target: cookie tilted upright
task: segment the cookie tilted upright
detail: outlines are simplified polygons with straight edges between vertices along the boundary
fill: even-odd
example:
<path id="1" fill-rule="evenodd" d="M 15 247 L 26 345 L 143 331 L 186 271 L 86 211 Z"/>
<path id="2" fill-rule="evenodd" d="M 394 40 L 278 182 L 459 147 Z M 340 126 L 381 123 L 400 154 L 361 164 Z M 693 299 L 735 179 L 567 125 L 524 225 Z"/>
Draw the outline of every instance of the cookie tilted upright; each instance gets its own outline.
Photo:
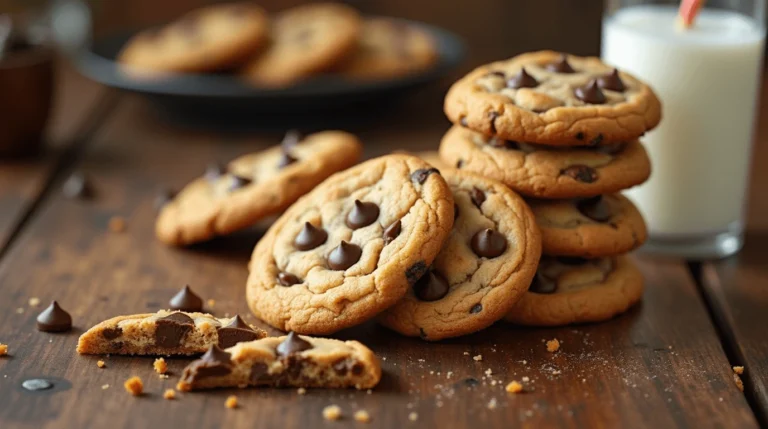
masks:
<path id="1" fill-rule="evenodd" d="M 426 272 L 439 252 L 453 225 L 454 203 L 450 188 L 438 170 L 416 157 L 405 155 L 389 155 L 368 161 L 331 177 L 290 207 L 272 226 L 254 250 L 250 264 L 250 273 L 247 283 L 247 301 L 255 315 L 278 329 L 307 334 L 329 334 L 361 323 L 372 318 L 397 302 Z"/>

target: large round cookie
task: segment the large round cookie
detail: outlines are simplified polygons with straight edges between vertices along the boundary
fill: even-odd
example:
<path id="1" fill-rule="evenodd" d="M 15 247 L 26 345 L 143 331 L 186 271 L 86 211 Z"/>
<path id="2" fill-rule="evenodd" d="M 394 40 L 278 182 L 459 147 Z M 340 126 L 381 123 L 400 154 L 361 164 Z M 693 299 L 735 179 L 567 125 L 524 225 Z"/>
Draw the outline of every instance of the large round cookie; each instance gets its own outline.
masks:
<path id="1" fill-rule="evenodd" d="M 442 172 L 451 189 L 456 204 L 454 226 L 430 270 L 408 292 L 403 299 L 383 313 L 379 320 L 384 325 L 404 335 L 420 337 L 427 340 L 436 340 L 468 334 L 485 328 L 504 317 L 530 285 L 541 255 L 540 235 L 532 213 L 522 198 L 501 183 L 469 173 L 448 169 Z"/>
<path id="2" fill-rule="evenodd" d="M 661 118 L 660 102 L 650 87 L 627 73 L 614 74 L 614 69 L 593 57 L 564 56 L 551 50 L 524 54 L 508 59 L 479 67 L 454 84 L 445 98 L 444 109 L 449 119 L 456 124 L 463 124 L 472 129 L 487 135 L 497 135 L 504 139 L 555 145 L 597 145 L 602 143 L 634 140 L 657 125 Z"/>
<path id="3" fill-rule="evenodd" d="M 249 62 L 242 71 L 244 78 L 253 85 L 280 87 L 295 83 L 309 76 L 329 69 L 338 63 L 355 49 L 362 25 L 358 13 L 350 7 L 335 3 L 320 3 L 296 7 L 280 13 L 274 18 L 271 34 L 271 42 L 268 48 Z"/>
<path id="4" fill-rule="evenodd" d="M 332 174 L 355 164 L 363 151 L 356 136 L 340 131 L 326 131 L 309 135 L 302 140 L 297 134 L 289 133 L 281 146 L 276 146 L 263 151 L 243 156 L 231 162 L 227 168 L 210 167 L 205 176 L 195 180 L 188 185 L 170 202 L 162 208 L 156 224 L 156 235 L 163 242 L 173 245 L 185 245 L 206 240 L 215 236 L 228 234 L 252 225 L 264 217 L 279 213 Z"/>
<path id="5" fill-rule="evenodd" d="M 163 27 L 144 31 L 129 40 L 118 56 L 118 61 L 127 67 L 133 76 L 156 72 L 205 72 L 229 69 L 242 63 L 255 54 L 263 45 L 266 40 L 269 26 L 266 14 L 261 8 L 251 1 L 231 4 L 216 5 L 195 10 L 186 14 L 179 19 Z"/>
<path id="6" fill-rule="evenodd" d="M 450 189 L 438 171 L 422 160 L 409 155 L 389 155 L 368 161 L 331 177 L 287 210 L 260 241 L 253 252 L 247 286 L 247 302 L 256 316 L 278 329 L 308 334 L 328 334 L 370 319 L 402 298 L 412 285 L 426 273 L 449 233 L 453 223 L 454 202 Z"/>
<path id="7" fill-rule="evenodd" d="M 591 258 L 613 256 L 626 253 L 642 245 L 647 237 L 646 227 L 642 216 L 630 200 L 619 194 L 610 194 L 583 199 L 561 200 L 528 200 L 542 234 L 542 250 L 545 255 L 572 256 Z"/>
<path id="8" fill-rule="evenodd" d="M 588 260 L 579 258 L 549 257 L 542 257 L 535 280 L 505 319 L 518 324 L 534 326 L 559 326 L 571 324 L 604 321 L 624 312 L 641 299 L 643 288 L 643 275 L 627 256 Z"/>
<path id="9" fill-rule="evenodd" d="M 521 143 L 493 137 L 488 138 L 465 128 L 454 126 L 444 135 L 440 149 L 440 157 L 450 165 L 498 180 L 525 196 L 541 198 L 566 198 L 585 197 L 616 192 L 644 182 L 649 177 L 651 170 L 649 158 L 641 143 L 634 141 L 590 148 L 567 148 Z"/>
<path id="10" fill-rule="evenodd" d="M 361 80 L 388 79 L 428 69 L 434 64 L 438 57 L 435 43 L 427 33 L 415 27 L 395 20 L 383 18 L 375 18 L 364 21 L 362 34 L 356 50 L 340 67 L 339 72 L 348 77 Z"/>

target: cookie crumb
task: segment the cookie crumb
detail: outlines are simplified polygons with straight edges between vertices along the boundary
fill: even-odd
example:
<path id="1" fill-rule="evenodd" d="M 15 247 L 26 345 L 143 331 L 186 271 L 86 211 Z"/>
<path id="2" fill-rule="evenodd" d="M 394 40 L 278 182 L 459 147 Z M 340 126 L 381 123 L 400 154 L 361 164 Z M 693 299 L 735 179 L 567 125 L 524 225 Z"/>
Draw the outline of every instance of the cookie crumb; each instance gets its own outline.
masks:
<path id="1" fill-rule="evenodd" d="M 734 373 L 733 376 L 734 383 L 735 383 L 737 388 L 742 392 L 744 391 L 744 387 L 743 382 L 740 377 L 737 373 Z"/>
<path id="2" fill-rule="evenodd" d="M 28 302 L 31 307 L 37 307 L 40 303 L 40 299 L 36 297 L 31 297 Z"/>
<path id="3" fill-rule="evenodd" d="M 369 395 L 373 394 L 372 393 L 372 389 L 369 389 L 365 392 Z"/>
<path id="4" fill-rule="evenodd" d="M 547 351 L 551 353 L 554 353 L 558 351 L 560 347 L 560 343 L 556 338 L 546 342 Z"/>
<path id="5" fill-rule="evenodd" d="M 529 382 L 530 380 L 531 379 L 527 376 L 523 376 L 525 377 L 522 377 L 522 381 L 525 383 Z"/>
<path id="6" fill-rule="evenodd" d="M 208 299 L 207 302 L 207 304 L 209 308 L 213 308 L 215 304 L 215 300 L 213 299 Z"/>
<path id="7" fill-rule="evenodd" d="M 0 356 L 7 356 L 8 350 L 8 345 L 1 343 L 0 344 Z"/>
<path id="8" fill-rule="evenodd" d="M 167 400 L 171 400 L 175 399 L 176 396 L 175 391 L 174 389 L 166 389 L 163 395 L 163 397 Z"/>
<path id="9" fill-rule="evenodd" d="M 739 375 L 743 374 L 744 370 L 744 367 L 742 366 L 733 366 L 732 368 L 734 373 Z"/>
<path id="10" fill-rule="evenodd" d="M 322 412 L 323 416 L 326 420 L 333 421 L 339 420 L 342 416 L 342 412 L 341 408 L 337 405 L 329 405 L 324 408 Z"/>
<path id="11" fill-rule="evenodd" d="M 464 354 L 462 355 L 468 356 L 471 354 L 467 351 L 466 351 L 462 353 Z"/>
<path id="12" fill-rule="evenodd" d="M 238 401 L 236 396 L 232 395 L 226 399 L 225 403 L 225 407 L 229 409 L 234 409 L 238 407 Z"/>
<path id="13" fill-rule="evenodd" d="M 408 418 L 410 421 L 414 422 L 418 420 L 418 413 L 414 412 L 410 412 L 412 413 L 409 413 Z"/>
<path id="14" fill-rule="evenodd" d="M 446 378 L 449 379 L 452 377 L 453 373 L 452 371 L 448 371 L 446 374 Z"/>
<path id="15" fill-rule="evenodd" d="M 126 390 L 134 396 L 141 396 L 143 392 L 143 384 L 141 380 L 138 376 L 134 376 L 125 381 L 124 386 Z"/>
<path id="16" fill-rule="evenodd" d="M 153 367 L 155 371 L 159 374 L 165 374 L 167 370 L 167 365 L 163 357 L 155 359 L 155 360 L 153 364 Z"/>
<path id="17" fill-rule="evenodd" d="M 485 372 L 485 375 L 489 377 L 492 375 L 492 369 L 488 368 Z"/>
<path id="18" fill-rule="evenodd" d="M 370 422 L 371 420 L 369 413 L 365 410 L 359 410 L 354 413 L 354 418 L 357 422 L 366 423 Z"/>
<path id="19" fill-rule="evenodd" d="M 305 395 L 307 391 L 306 390 L 305 388 L 301 387 L 297 389 L 297 393 L 300 395 Z"/>
<path id="20" fill-rule="evenodd" d="M 102 360 L 98 360 L 100 361 L 97 361 L 97 367 L 100 368 L 104 368 L 106 367 L 106 363 Z"/>
<path id="21" fill-rule="evenodd" d="M 115 233 L 120 233 L 126 231 L 126 223 L 125 219 L 119 216 L 114 216 L 110 218 L 108 226 L 109 230 Z"/>
<path id="22" fill-rule="evenodd" d="M 482 361 L 482 356 L 483 355 L 479 354 L 475 356 L 474 355 L 473 360 L 477 362 Z"/>
<path id="23" fill-rule="evenodd" d="M 159 378 L 162 379 L 168 379 L 169 377 L 169 375 L 167 374 L 159 374 Z"/>
<path id="24" fill-rule="evenodd" d="M 105 384 L 101 386 L 101 389 L 104 390 L 108 389 L 110 386 L 109 384 Z"/>
<path id="25" fill-rule="evenodd" d="M 488 402 L 487 407 L 487 408 L 492 410 L 497 408 L 497 402 L 496 398 L 493 398 Z"/>
<path id="26" fill-rule="evenodd" d="M 521 393 L 523 390 L 523 385 L 520 383 L 516 381 L 511 381 L 505 388 L 505 390 L 509 393 Z"/>
<path id="27" fill-rule="evenodd" d="M 23 314 L 24 312 L 24 308 L 22 307 L 20 307 L 16 309 L 16 313 L 19 314 Z"/>

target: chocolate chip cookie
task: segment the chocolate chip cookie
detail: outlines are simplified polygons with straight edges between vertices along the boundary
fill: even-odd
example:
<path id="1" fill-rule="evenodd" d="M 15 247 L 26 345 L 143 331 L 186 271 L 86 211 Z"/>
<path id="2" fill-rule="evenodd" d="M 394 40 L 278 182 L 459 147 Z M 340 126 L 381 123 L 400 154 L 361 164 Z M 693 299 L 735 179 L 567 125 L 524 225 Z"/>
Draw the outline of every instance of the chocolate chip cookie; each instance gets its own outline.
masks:
<path id="1" fill-rule="evenodd" d="M 454 126 L 444 135 L 440 148 L 440 156 L 447 164 L 491 178 L 498 180 L 525 196 L 541 198 L 564 198 L 585 197 L 616 192 L 644 182 L 649 177 L 651 170 L 649 158 L 643 146 L 637 140 L 593 147 L 569 148 L 530 144 L 493 137 L 489 138 L 465 128 Z"/>
<path id="2" fill-rule="evenodd" d="M 479 67 L 454 84 L 445 98 L 444 109 L 449 119 L 456 124 L 460 124 L 486 135 L 498 135 L 501 139 L 554 145 L 591 145 L 634 140 L 657 125 L 662 117 L 660 101 L 649 86 L 627 73 L 619 71 L 603 63 L 597 58 L 566 55 L 550 51 L 542 51 L 519 55 L 508 60 L 496 62 Z"/>
<path id="3" fill-rule="evenodd" d="M 320 3 L 300 6 L 279 13 L 273 20 L 270 44 L 263 52 L 253 58 L 242 70 L 242 75 L 248 82 L 258 86 L 278 87 L 290 85 L 310 76 L 327 70 L 333 67 L 354 50 L 362 27 L 362 21 L 357 12 L 350 7 L 335 3 Z"/>
<path id="4" fill-rule="evenodd" d="M 534 326 L 560 326 L 569 324 L 604 321 L 624 312 L 642 299 L 643 277 L 639 270 L 626 255 L 608 258 L 594 259 L 587 259 L 568 257 L 543 257 L 541 261 L 535 278 L 529 289 L 517 303 L 505 319 L 518 324 Z"/>
<path id="5" fill-rule="evenodd" d="M 383 18 L 373 18 L 365 21 L 362 28 L 362 34 L 356 50 L 339 68 L 339 72 L 344 76 L 358 80 L 366 80 L 387 79 L 410 74 L 428 69 L 437 61 L 438 57 L 436 46 L 431 37 L 421 29 L 400 21 Z"/>
<path id="6" fill-rule="evenodd" d="M 428 272 L 417 281 L 402 300 L 384 312 L 379 319 L 380 323 L 404 335 L 420 337 L 427 340 L 436 340 L 468 334 L 486 328 L 507 314 L 532 282 L 541 253 L 540 235 L 532 213 L 522 198 L 501 183 L 472 174 L 451 169 L 441 170 L 451 189 L 455 203 L 454 222 L 452 231 Z"/>
<path id="7" fill-rule="evenodd" d="M 241 343 L 225 351 L 213 345 L 206 354 L 186 367 L 177 386 L 180 391 L 187 391 L 207 388 L 257 386 L 339 388 L 371 389 L 377 385 L 381 377 L 380 362 L 371 350 L 359 342 L 301 336 L 291 333 L 287 336 L 266 338 L 259 340 Z"/>
<path id="8" fill-rule="evenodd" d="M 156 235 L 163 242 L 173 245 L 186 245 L 230 233 L 250 226 L 264 218 L 282 211 L 333 173 L 344 169 L 356 163 L 362 151 L 360 143 L 353 135 L 339 131 L 326 131 L 308 135 L 304 138 L 294 132 L 289 132 L 281 145 L 256 153 L 243 156 L 233 161 L 226 168 L 212 163 L 203 177 L 195 180 L 185 187 L 174 199 L 163 206 L 156 224 Z"/>
<path id="9" fill-rule="evenodd" d="M 416 157 L 405 155 L 388 155 L 368 161 L 331 177 L 287 210 L 273 225 L 255 248 L 250 264 L 250 274 L 247 284 L 247 301 L 255 315 L 278 329 L 308 334 L 327 334 L 362 323 L 394 304 L 426 273 L 451 230 L 454 213 L 454 202 L 450 189 L 438 170 Z"/>
<path id="10" fill-rule="evenodd" d="M 574 256 L 590 258 L 613 256 L 625 253 L 635 249 L 644 243 L 647 237 L 646 227 L 642 216 L 630 200 L 619 194 L 610 194 L 595 197 L 567 200 L 528 200 L 542 234 L 543 254 L 561 256 Z"/>
<path id="11" fill-rule="evenodd" d="M 165 26 L 144 31 L 130 39 L 119 54 L 118 60 L 132 76 L 140 76 L 166 72 L 209 72 L 230 69 L 241 64 L 250 58 L 263 46 L 267 39 L 269 25 L 266 13 L 257 5 L 252 2 L 214 5 L 192 11 L 173 22 Z"/>
<path id="12" fill-rule="evenodd" d="M 238 316 L 231 318 L 217 318 L 209 314 L 202 313 L 176 312 L 162 310 L 153 314 L 140 314 L 116 317 L 99 323 L 87 331 L 78 339 L 77 352 L 81 354 L 172 355 L 192 355 L 206 352 L 212 344 L 224 348 L 230 347 L 239 342 L 250 341 L 266 337 L 266 332 L 248 324 Z"/>

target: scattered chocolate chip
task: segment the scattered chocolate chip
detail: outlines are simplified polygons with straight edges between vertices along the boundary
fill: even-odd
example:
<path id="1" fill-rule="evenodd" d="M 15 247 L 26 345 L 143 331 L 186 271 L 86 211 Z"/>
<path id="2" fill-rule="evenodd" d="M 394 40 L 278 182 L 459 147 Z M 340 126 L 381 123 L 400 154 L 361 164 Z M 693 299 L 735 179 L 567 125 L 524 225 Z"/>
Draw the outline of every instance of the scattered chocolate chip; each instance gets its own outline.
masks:
<path id="1" fill-rule="evenodd" d="M 459 121 L 460 125 L 467 127 L 468 125 L 466 118 L 467 117 L 461 117 Z"/>
<path id="2" fill-rule="evenodd" d="M 456 167 L 457 169 L 461 169 L 462 168 L 464 164 L 464 160 L 463 159 L 459 159 L 456 163 Z"/>
<path id="3" fill-rule="evenodd" d="M 72 319 L 69 313 L 62 309 L 56 301 L 53 301 L 50 305 L 37 316 L 37 329 L 44 332 L 60 332 L 69 331 L 72 327 Z"/>
<path id="4" fill-rule="evenodd" d="M 210 181 L 214 181 L 218 179 L 225 174 L 227 170 L 226 167 L 219 163 L 212 163 L 207 166 L 206 170 L 205 175 L 206 180 Z"/>
<path id="5" fill-rule="evenodd" d="M 105 328 L 102 332 L 102 336 L 107 340 L 112 340 L 117 338 L 121 336 L 123 332 L 121 328 L 117 326 L 113 328 Z"/>
<path id="6" fill-rule="evenodd" d="M 602 134 L 598 134 L 597 136 L 590 140 L 589 144 L 593 146 L 596 146 L 603 142 L 603 138 L 604 138 Z"/>
<path id="7" fill-rule="evenodd" d="M 223 350 L 214 343 L 201 358 L 191 363 L 184 371 L 182 380 L 190 382 L 210 377 L 224 376 L 230 374 L 232 370 L 231 354 Z"/>
<path id="8" fill-rule="evenodd" d="M 473 305 L 470 310 L 471 315 L 472 314 L 476 314 L 482 311 L 483 307 L 482 304 L 478 304 L 480 303 Z"/>
<path id="9" fill-rule="evenodd" d="M 449 288 L 448 282 L 439 274 L 431 270 L 421 277 L 413 287 L 416 297 L 423 301 L 435 301 L 440 299 L 447 295 Z"/>
<path id="10" fill-rule="evenodd" d="M 401 232 L 401 220 L 397 220 L 385 229 L 383 235 L 385 244 L 388 244 L 398 237 Z"/>
<path id="11" fill-rule="evenodd" d="M 225 326 L 218 328 L 218 346 L 223 349 L 231 347 L 240 342 L 252 341 L 258 338 L 258 335 L 238 314 Z"/>
<path id="12" fill-rule="evenodd" d="M 497 77 L 506 78 L 506 76 L 504 72 L 500 71 L 491 71 L 486 74 L 487 77 Z"/>
<path id="13" fill-rule="evenodd" d="M 471 246 L 475 254 L 481 257 L 494 258 L 503 254 L 507 247 L 507 240 L 502 234 L 490 228 L 486 228 L 476 233 L 471 240 Z"/>
<path id="14" fill-rule="evenodd" d="M 618 92 L 624 92 L 626 88 L 622 80 L 619 75 L 618 71 L 615 67 L 612 72 L 597 79 L 597 81 L 600 88 Z"/>
<path id="15" fill-rule="evenodd" d="M 557 288 L 557 284 L 556 280 L 545 276 L 541 272 L 537 272 L 535 277 L 529 288 L 530 292 L 542 294 L 548 294 L 556 292 Z"/>
<path id="16" fill-rule="evenodd" d="M 605 103 L 606 99 L 605 95 L 599 87 L 596 80 L 592 80 L 585 86 L 576 88 L 574 91 L 574 95 L 580 100 L 585 102 L 589 104 L 600 104 Z"/>
<path id="17" fill-rule="evenodd" d="M 295 162 L 299 160 L 293 156 L 288 152 L 287 151 L 283 151 L 277 165 L 278 168 L 281 169 L 291 164 L 295 163 Z"/>
<path id="18" fill-rule="evenodd" d="M 411 180 L 419 184 L 424 184 L 431 173 L 435 173 L 440 174 L 439 170 L 435 168 L 431 168 L 429 169 L 421 169 L 414 171 L 411 175 Z"/>
<path id="19" fill-rule="evenodd" d="M 189 286 L 185 285 L 181 290 L 170 299 L 169 304 L 171 309 L 189 312 L 198 312 L 202 311 L 203 305 L 203 300 L 191 290 Z"/>
<path id="20" fill-rule="evenodd" d="M 285 340 L 276 347 L 277 354 L 282 357 L 286 357 L 313 348 L 312 344 L 302 338 L 294 332 L 289 332 Z"/>
<path id="21" fill-rule="evenodd" d="M 252 179 L 233 174 L 233 178 L 232 182 L 229 187 L 229 191 L 234 191 L 242 188 L 251 184 L 252 183 Z"/>
<path id="22" fill-rule="evenodd" d="M 612 214 L 609 206 L 601 195 L 598 196 L 581 200 L 577 202 L 577 209 L 585 216 L 597 222 L 607 222 L 612 216 Z"/>
<path id="23" fill-rule="evenodd" d="M 561 169 L 561 174 L 566 175 L 578 181 L 586 183 L 592 183 L 597 180 L 598 176 L 596 170 L 588 166 L 584 165 L 574 165 L 562 170 Z"/>
<path id="24" fill-rule="evenodd" d="M 328 264 L 331 269 L 336 270 L 345 270 L 352 266 L 359 261 L 363 250 L 357 245 L 349 243 L 346 241 L 342 240 L 338 246 L 332 250 L 328 257 Z"/>
<path id="25" fill-rule="evenodd" d="M 475 187 L 473 187 L 473 188 L 470 192 L 470 197 L 473 203 L 479 208 L 481 207 L 483 203 L 486 199 L 486 196 L 484 192 Z"/>
<path id="26" fill-rule="evenodd" d="M 562 54 L 559 60 L 553 63 L 548 64 L 546 67 L 547 70 L 551 72 L 567 74 L 574 73 L 575 71 L 571 66 L 567 60 L 567 54 Z"/>
<path id="27" fill-rule="evenodd" d="M 527 73 L 524 67 L 518 73 L 507 81 L 507 87 L 515 89 L 524 88 L 533 88 L 538 87 L 539 83 L 534 77 Z"/>
<path id="28" fill-rule="evenodd" d="M 407 281 L 411 285 L 415 284 L 424 274 L 428 269 L 428 268 L 424 261 L 418 261 L 412 266 L 407 269 L 405 273 Z"/>
<path id="29" fill-rule="evenodd" d="M 326 242 L 328 234 L 324 229 L 316 227 L 309 222 L 305 222 L 304 226 L 294 240 L 294 245 L 298 250 L 305 251 L 315 248 Z"/>
<path id="30" fill-rule="evenodd" d="M 597 146 L 595 149 L 595 151 L 609 155 L 614 155 L 619 153 L 623 151 L 626 147 L 626 142 L 619 142 L 617 143 L 613 143 Z"/>
<path id="31" fill-rule="evenodd" d="M 286 287 L 301 283 L 301 279 L 295 275 L 290 273 L 284 272 L 280 272 L 278 275 L 278 281 L 281 285 Z"/>
<path id="32" fill-rule="evenodd" d="M 588 261 L 587 259 L 579 257 L 564 256 L 560 256 L 556 258 L 558 262 L 559 262 L 565 265 L 573 266 L 577 266 L 586 264 Z"/>
<path id="33" fill-rule="evenodd" d="M 489 121 L 489 126 L 492 133 L 494 134 L 497 132 L 495 122 L 496 119 L 500 116 L 498 112 L 493 111 L 489 111 L 491 112 L 488 112 Z"/>
<path id="34" fill-rule="evenodd" d="M 366 202 L 362 202 L 359 200 L 354 200 L 354 206 L 347 215 L 346 220 L 346 225 L 353 229 L 358 229 L 369 225 L 376 221 L 379 215 L 379 207 L 374 203 Z"/>
<path id="35" fill-rule="evenodd" d="M 177 312 L 156 320 L 155 341 L 155 345 L 159 347 L 172 348 L 179 346 L 182 340 L 187 333 L 194 328 L 194 323 L 193 319 L 184 313 Z"/>
<path id="36" fill-rule="evenodd" d="M 72 199 L 88 199 L 93 197 L 93 190 L 89 180 L 82 172 L 74 172 L 65 182 L 62 188 L 62 192 L 65 197 Z"/>
<path id="37" fill-rule="evenodd" d="M 173 191 L 165 189 L 160 192 L 155 199 L 154 204 L 155 210 L 159 211 L 166 205 L 174 199 L 175 195 Z"/>
<path id="38" fill-rule="evenodd" d="M 28 379 L 22 382 L 22 387 L 27 390 L 32 391 L 37 391 L 52 389 L 55 385 L 48 380 L 42 379 Z"/>
<path id="39" fill-rule="evenodd" d="M 283 152 L 289 152 L 297 145 L 302 141 L 303 137 L 301 133 L 297 130 L 294 129 L 287 131 L 282 141 L 281 140 L 281 145 Z"/>

